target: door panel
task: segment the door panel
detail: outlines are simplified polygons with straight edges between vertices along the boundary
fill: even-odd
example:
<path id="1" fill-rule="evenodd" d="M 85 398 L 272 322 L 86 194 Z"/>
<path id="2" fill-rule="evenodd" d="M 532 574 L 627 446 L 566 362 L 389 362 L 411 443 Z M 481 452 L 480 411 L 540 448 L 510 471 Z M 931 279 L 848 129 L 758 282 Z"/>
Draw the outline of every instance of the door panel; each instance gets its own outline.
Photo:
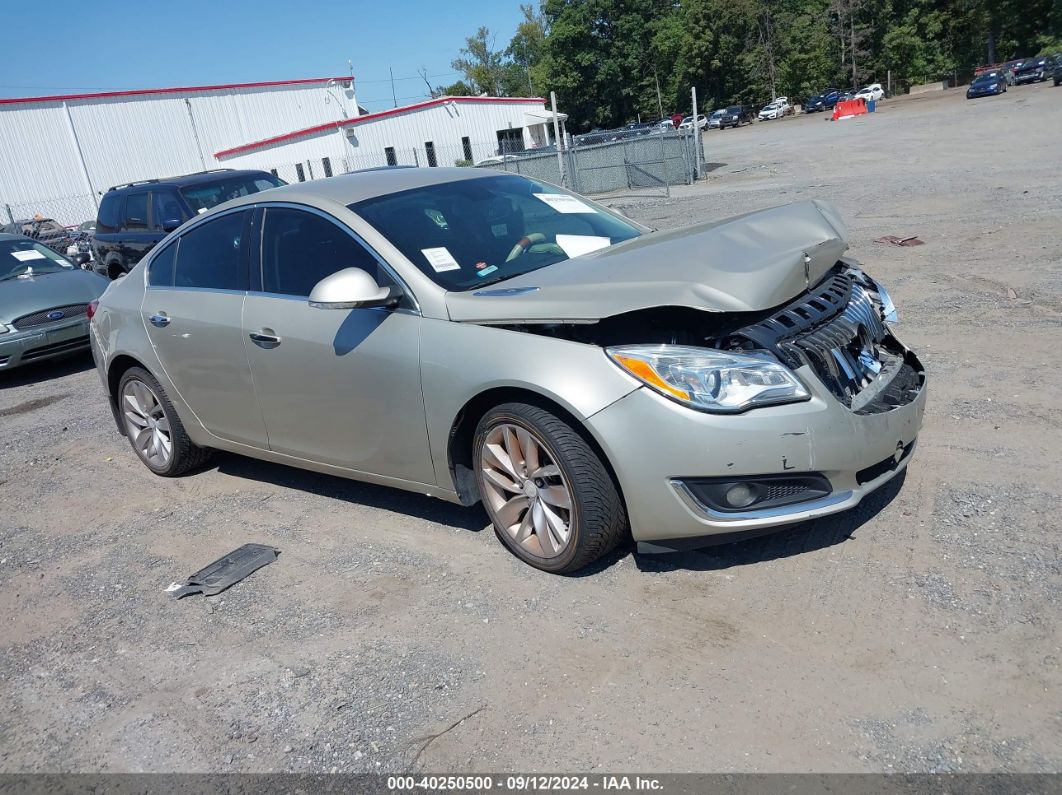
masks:
<path id="1" fill-rule="evenodd" d="M 318 280 L 347 267 L 361 267 L 382 285 L 397 284 L 379 258 L 346 227 L 325 214 L 291 206 L 266 206 L 262 222 L 262 242 L 254 280 L 263 291 L 249 293 L 243 310 L 244 343 L 272 451 L 382 476 L 424 483 L 436 482 L 429 454 L 420 378 L 420 316 L 409 311 L 409 303 L 396 310 L 376 309 L 332 310 L 309 307 L 307 297 Z"/>
<path id="2" fill-rule="evenodd" d="M 263 448 L 268 447 L 265 426 L 256 401 L 245 349 L 241 320 L 245 293 L 193 289 L 147 288 L 142 306 L 147 333 L 170 382 L 207 430 L 224 439 Z"/>
<path id="3" fill-rule="evenodd" d="M 256 400 L 244 343 L 242 316 L 246 294 L 248 246 L 243 243 L 254 234 L 249 211 L 238 211 L 201 223 L 180 236 L 176 243 L 167 245 L 148 265 L 148 284 L 142 305 L 145 327 L 170 383 L 208 431 L 222 438 L 266 449 L 267 431 Z"/>
<path id="4" fill-rule="evenodd" d="M 250 294 L 244 306 L 244 341 L 259 404 L 267 426 L 270 450 L 383 476 L 432 484 L 435 478 L 428 448 L 419 370 L 420 316 L 380 309 L 328 310 L 311 308 L 305 299 Z M 280 340 L 252 342 L 251 334 L 262 334 Z"/>

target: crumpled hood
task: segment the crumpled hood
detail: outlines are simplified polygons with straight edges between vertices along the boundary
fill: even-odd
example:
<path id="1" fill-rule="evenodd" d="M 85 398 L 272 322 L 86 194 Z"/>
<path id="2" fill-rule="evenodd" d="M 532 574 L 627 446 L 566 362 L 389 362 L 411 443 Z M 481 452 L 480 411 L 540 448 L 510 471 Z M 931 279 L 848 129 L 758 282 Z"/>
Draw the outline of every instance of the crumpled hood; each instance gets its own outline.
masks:
<path id="1" fill-rule="evenodd" d="M 27 314 L 66 305 L 88 303 L 99 298 L 108 285 L 108 280 L 98 274 L 78 269 L 36 275 L 26 279 L 13 278 L 0 281 L 0 322 L 8 323 Z"/>
<path id="2" fill-rule="evenodd" d="M 835 208 L 824 202 L 808 200 L 711 223 L 653 233 L 517 277 L 479 291 L 447 293 L 447 306 L 451 320 L 484 323 L 571 321 L 592 321 L 631 311 L 662 306 L 681 306 L 720 312 L 760 311 L 786 303 L 823 277 L 847 248 L 846 233 Z"/>

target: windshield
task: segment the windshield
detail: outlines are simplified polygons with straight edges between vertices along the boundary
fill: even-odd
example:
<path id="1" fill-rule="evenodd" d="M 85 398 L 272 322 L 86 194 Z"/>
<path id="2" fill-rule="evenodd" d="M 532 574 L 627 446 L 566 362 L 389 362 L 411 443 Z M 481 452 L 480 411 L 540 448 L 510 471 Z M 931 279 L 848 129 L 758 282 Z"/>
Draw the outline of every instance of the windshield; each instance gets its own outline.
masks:
<path id="1" fill-rule="evenodd" d="M 349 206 L 400 250 L 413 264 L 446 290 L 465 290 L 500 281 L 639 236 L 639 229 L 561 189 L 517 175 L 499 175 L 432 185 L 367 199 Z"/>
<path id="2" fill-rule="evenodd" d="M 715 110 L 711 115 L 710 119 L 717 119 L 723 116 L 725 112 L 724 110 Z"/>
<path id="3" fill-rule="evenodd" d="M 269 175 L 222 178 L 216 181 L 192 185 L 181 188 L 181 192 L 194 213 L 201 213 L 223 202 L 286 184 L 275 176 Z"/>
<path id="4" fill-rule="evenodd" d="M 25 239 L 0 240 L 0 281 L 13 278 L 75 269 L 72 264 L 56 252 L 37 242 Z"/>
<path id="5" fill-rule="evenodd" d="M 972 85 L 982 85 L 995 82 L 999 79 L 996 74 L 992 73 L 984 74 L 979 76 L 972 81 Z"/>

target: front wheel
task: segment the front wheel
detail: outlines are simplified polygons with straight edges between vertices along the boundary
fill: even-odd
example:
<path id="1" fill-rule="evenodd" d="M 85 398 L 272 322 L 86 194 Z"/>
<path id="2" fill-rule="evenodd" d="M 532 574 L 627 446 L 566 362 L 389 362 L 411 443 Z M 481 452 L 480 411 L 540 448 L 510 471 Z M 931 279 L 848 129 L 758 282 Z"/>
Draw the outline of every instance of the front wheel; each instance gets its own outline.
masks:
<path id="1" fill-rule="evenodd" d="M 194 444 L 188 436 L 181 421 L 162 387 L 150 373 L 140 367 L 132 367 L 123 374 L 118 386 L 118 404 L 126 434 L 135 453 L 150 470 L 159 476 L 174 477 L 200 466 L 210 457 L 211 451 Z"/>
<path id="2" fill-rule="evenodd" d="M 596 560 L 617 546 L 627 533 L 627 518 L 623 501 L 607 468 L 586 440 L 561 419 L 543 408 L 521 403 L 507 403 L 490 410 L 479 422 L 474 438 L 474 464 L 480 495 L 500 541 L 524 562 L 551 573 L 572 573 Z"/>

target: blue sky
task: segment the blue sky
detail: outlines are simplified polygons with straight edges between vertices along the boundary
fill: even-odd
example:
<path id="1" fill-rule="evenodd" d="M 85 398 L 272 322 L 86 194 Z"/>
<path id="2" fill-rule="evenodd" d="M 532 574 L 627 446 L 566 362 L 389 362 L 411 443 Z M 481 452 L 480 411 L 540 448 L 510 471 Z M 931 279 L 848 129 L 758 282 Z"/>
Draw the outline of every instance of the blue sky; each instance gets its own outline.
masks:
<path id="1" fill-rule="evenodd" d="M 417 69 L 426 67 L 433 86 L 458 80 L 450 65 L 466 39 L 482 24 L 496 34 L 496 48 L 505 49 L 520 19 L 519 0 L 345 0 L 306 0 L 300 3 L 281 0 L 248 0 L 116 2 L 109 0 L 52 0 L 43 7 L 33 3 L 3 4 L 4 43 L 0 51 L 0 97 L 6 97 L 346 75 L 352 61 L 359 103 L 373 111 L 393 106 L 388 67 L 393 68 L 398 104 L 407 104 L 428 95 Z"/>

